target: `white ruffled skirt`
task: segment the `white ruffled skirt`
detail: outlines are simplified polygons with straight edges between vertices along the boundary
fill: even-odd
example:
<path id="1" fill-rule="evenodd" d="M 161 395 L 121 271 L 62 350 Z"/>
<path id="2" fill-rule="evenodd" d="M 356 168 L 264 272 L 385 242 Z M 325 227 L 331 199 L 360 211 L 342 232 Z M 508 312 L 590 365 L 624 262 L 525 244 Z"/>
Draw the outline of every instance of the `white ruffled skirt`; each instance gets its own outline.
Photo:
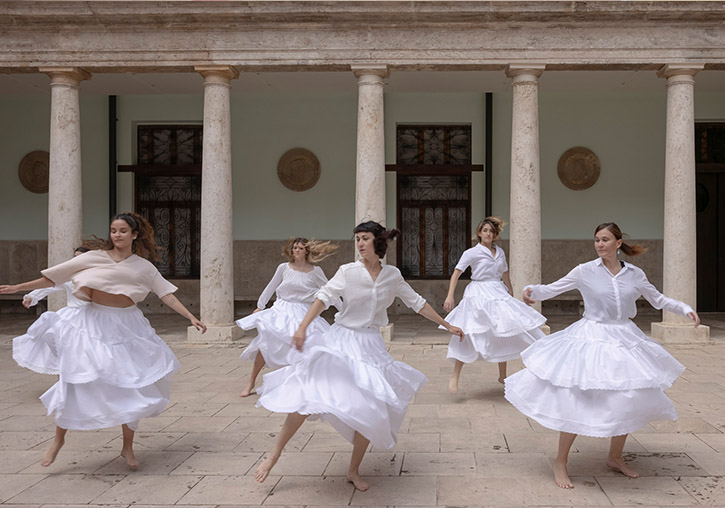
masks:
<path id="1" fill-rule="evenodd" d="M 521 354 L 526 368 L 505 379 L 505 397 L 522 413 L 548 428 L 559 431 L 595 437 L 610 437 L 634 432 L 651 421 L 662 420 L 675 420 L 677 416 L 674 406 L 663 392 L 686 369 L 658 343 L 648 337 L 630 320 L 616 323 L 601 323 L 582 318 L 563 330 L 538 341 Z"/>
<path id="2" fill-rule="evenodd" d="M 291 339 L 312 304 L 277 299 L 271 308 L 252 314 L 236 321 L 237 325 L 244 330 L 257 329 L 258 334 L 243 351 L 240 359 L 254 361 L 258 353 L 261 353 L 267 366 L 274 369 L 289 365 L 299 353 L 292 345 Z M 331 326 L 322 317 L 317 317 L 308 327 L 306 344 L 309 348 L 315 344 Z"/>
<path id="3" fill-rule="evenodd" d="M 40 397 L 49 414 L 55 413 L 57 426 L 67 429 L 89 430 L 127 424 L 133 429 L 137 428 L 138 420 L 161 413 L 169 401 L 170 374 L 181 367 L 174 354 L 155 332 L 138 307 L 116 308 L 91 303 L 79 308 L 71 315 L 60 319 L 59 313 L 46 313 L 29 329 L 27 334 L 14 340 L 14 356 L 20 365 L 29 367 L 38 372 L 59 375 L 59 381 Z"/>
<path id="4" fill-rule="evenodd" d="M 467 363 L 475 362 L 479 358 L 491 362 L 503 362 L 519 358 L 522 351 L 539 339 L 546 336 L 539 328 L 546 322 L 546 318 L 534 309 L 511 296 L 502 281 L 473 281 L 466 287 L 462 301 L 445 318 L 449 323 L 462 329 L 465 335 L 462 342 L 458 336 L 452 336 L 449 344 L 447 357 Z"/>
<path id="5" fill-rule="evenodd" d="M 406 364 L 393 359 L 386 349 L 382 336 L 378 330 L 366 329 L 351 329 L 334 323 L 314 347 L 303 347 L 303 354 L 289 366 L 264 375 L 264 390 L 256 405 L 278 413 L 298 413 L 329 422 L 343 437 L 352 443 L 356 431 L 365 437 L 377 448 L 388 449 L 394 446 L 409 403 L 427 379 L 422 373 Z"/>

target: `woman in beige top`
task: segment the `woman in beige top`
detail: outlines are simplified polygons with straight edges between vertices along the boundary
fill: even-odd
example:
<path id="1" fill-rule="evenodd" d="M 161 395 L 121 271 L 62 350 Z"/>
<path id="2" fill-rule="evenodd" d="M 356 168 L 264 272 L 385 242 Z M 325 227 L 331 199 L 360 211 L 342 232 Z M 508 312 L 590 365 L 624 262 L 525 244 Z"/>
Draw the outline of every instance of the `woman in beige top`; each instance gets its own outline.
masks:
<path id="1" fill-rule="evenodd" d="M 205 325 L 186 309 L 172 293 L 178 288 L 164 279 L 151 262 L 158 259 L 152 227 L 147 220 L 134 212 L 116 215 L 111 221 L 109 237 L 105 241 L 98 239 L 99 248 L 42 271 L 42 278 L 16 285 L 0 285 L 0 295 L 54 286 L 71 281 L 75 298 L 87 302 L 72 319 L 61 319 L 47 332 L 53 334 L 58 362 L 47 370 L 59 375 L 59 381 L 40 397 L 49 414 L 56 413 L 56 438 L 41 459 L 43 467 L 52 464 L 63 444 L 67 429 L 89 430 L 122 425 L 123 445 L 121 453 L 130 468 L 139 467 L 133 451 L 133 438 L 140 419 L 161 413 L 169 400 L 170 375 L 181 366 L 173 353 L 160 338 L 135 304 L 141 301 L 152 291 L 168 306 L 186 318 L 198 329 L 206 331 Z"/>

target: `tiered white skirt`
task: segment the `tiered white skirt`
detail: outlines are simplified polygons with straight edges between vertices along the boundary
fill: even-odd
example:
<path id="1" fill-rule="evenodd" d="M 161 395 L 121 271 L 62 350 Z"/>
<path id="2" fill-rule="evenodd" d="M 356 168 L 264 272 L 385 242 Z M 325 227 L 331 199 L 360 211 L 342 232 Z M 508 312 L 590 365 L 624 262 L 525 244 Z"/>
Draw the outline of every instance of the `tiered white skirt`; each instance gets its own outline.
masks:
<path id="1" fill-rule="evenodd" d="M 244 360 L 254 361 L 258 353 L 262 354 L 266 364 L 271 368 L 278 368 L 291 364 L 300 353 L 292 346 L 291 339 L 310 307 L 309 303 L 293 302 L 277 299 L 271 308 L 252 314 L 236 321 L 237 325 L 244 330 L 257 329 L 258 334 L 243 351 L 240 357 Z M 321 317 L 317 317 L 310 324 L 307 330 L 307 347 L 313 346 L 331 326 Z"/>
<path id="2" fill-rule="evenodd" d="M 409 403 L 427 379 L 422 373 L 402 362 L 395 361 L 387 351 L 382 336 L 378 330 L 352 329 L 334 324 L 318 342 L 316 346 L 309 347 L 305 344 L 301 358 L 290 365 L 264 376 L 264 389 L 257 405 L 278 413 L 298 413 L 329 422 L 343 437 L 352 443 L 356 431 L 369 440 L 377 448 L 388 449 L 394 446 Z"/>
<path id="3" fill-rule="evenodd" d="M 462 342 L 458 336 L 452 336 L 449 344 L 447 357 L 470 364 L 480 358 L 490 362 L 501 362 L 518 359 L 522 351 L 546 335 L 539 329 L 546 321 L 545 317 L 529 306 L 511 296 L 502 281 L 473 281 L 466 287 L 462 301 L 446 317 L 446 321 L 461 328 L 465 334 Z"/>
<path id="4" fill-rule="evenodd" d="M 91 303 L 63 316 L 62 311 L 46 313 L 24 335 L 14 339 L 14 357 L 19 364 L 41 373 L 59 375 L 59 381 L 40 397 L 49 414 L 55 413 L 57 426 L 67 429 L 88 430 L 126 424 L 135 429 L 140 419 L 157 415 L 162 412 L 169 400 L 170 375 L 181 366 L 174 354 L 155 332 L 138 307 L 116 308 Z"/>
<path id="5" fill-rule="evenodd" d="M 653 420 L 676 420 L 677 415 L 673 405 L 664 392 L 686 368 L 682 365 L 659 344 L 645 335 L 633 322 L 603 323 L 582 319 L 563 330 L 536 342 L 521 354 L 526 368 L 505 379 L 505 397 L 520 411 L 549 429 L 595 437 L 609 437 L 631 433 Z"/>

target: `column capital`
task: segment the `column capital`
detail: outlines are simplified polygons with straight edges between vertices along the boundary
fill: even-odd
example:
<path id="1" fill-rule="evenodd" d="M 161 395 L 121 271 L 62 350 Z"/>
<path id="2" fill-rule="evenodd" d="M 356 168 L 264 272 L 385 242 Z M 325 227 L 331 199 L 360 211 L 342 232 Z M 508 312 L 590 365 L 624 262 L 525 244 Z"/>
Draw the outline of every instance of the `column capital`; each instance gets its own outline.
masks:
<path id="1" fill-rule="evenodd" d="M 506 76 L 514 79 L 515 82 L 521 80 L 526 80 L 525 76 L 530 76 L 534 78 L 539 78 L 545 70 L 546 64 L 509 64 L 506 69 Z M 518 77 L 522 77 L 524 78 L 515 79 Z"/>
<path id="2" fill-rule="evenodd" d="M 78 86 L 82 80 L 89 80 L 93 77 L 89 72 L 82 68 L 78 67 L 39 67 L 39 72 L 47 74 L 51 79 L 51 85 L 56 85 L 58 84 L 72 86 Z"/>
<path id="3" fill-rule="evenodd" d="M 194 67 L 194 70 L 204 78 L 205 84 L 210 83 L 229 84 L 230 81 L 239 77 L 239 72 L 235 67 L 227 65 L 199 65 Z"/>
<path id="4" fill-rule="evenodd" d="M 355 77 L 359 78 L 367 75 L 378 76 L 381 78 L 386 78 L 390 76 L 390 70 L 386 64 L 352 64 L 350 67 Z"/>
<path id="5" fill-rule="evenodd" d="M 657 72 L 657 76 L 661 78 L 670 78 L 676 76 L 687 76 L 694 77 L 699 72 L 704 69 L 704 64 L 697 64 L 678 63 L 674 64 L 667 64 L 662 66 Z"/>

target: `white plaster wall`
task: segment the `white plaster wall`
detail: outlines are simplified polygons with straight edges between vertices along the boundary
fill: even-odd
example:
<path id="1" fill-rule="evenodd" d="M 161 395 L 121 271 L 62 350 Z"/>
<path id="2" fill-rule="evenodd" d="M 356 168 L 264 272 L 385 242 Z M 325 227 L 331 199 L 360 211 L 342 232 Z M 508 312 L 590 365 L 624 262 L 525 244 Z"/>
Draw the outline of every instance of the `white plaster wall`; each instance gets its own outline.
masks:
<path id="1" fill-rule="evenodd" d="M 0 187 L 0 240 L 32 240 L 47 239 L 48 195 L 31 193 L 22 186 L 18 178 L 18 166 L 24 155 L 35 150 L 49 150 L 50 94 L 42 96 L 0 96 L 0 173 L 2 180 Z M 83 234 L 104 234 L 108 225 L 108 198 L 107 99 L 102 96 L 80 96 L 83 197 Z"/>

